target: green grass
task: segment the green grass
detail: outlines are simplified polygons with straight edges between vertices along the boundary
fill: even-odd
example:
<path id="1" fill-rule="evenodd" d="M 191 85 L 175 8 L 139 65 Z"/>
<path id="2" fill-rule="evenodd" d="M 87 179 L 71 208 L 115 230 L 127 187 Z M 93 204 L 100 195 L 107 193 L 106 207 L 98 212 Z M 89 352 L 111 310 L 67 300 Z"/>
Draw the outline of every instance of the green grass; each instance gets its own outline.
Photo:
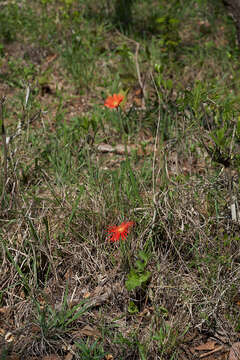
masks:
<path id="1" fill-rule="evenodd" d="M 22 359 L 57 354 L 63 358 L 71 353 L 74 359 L 180 359 L 184 348 L 207 341 L 204 334 L 212 335 L 223 328 L 229 335 L 229 343 L 234 342 L 239 330 L 239 316 L 237 306 L 239 275 L 239 146 L 240 132 L 239 109 L 239 52 L 234 25 L 219 2 L 195 1 L 165 1 L 143 0 L 128 2 L 65 0 L 22 1 L 0 4 L 0 93 L 6 96 L 0 115 L 1 130 L 0 157 L 2 172 L 0 179 L 0 237 L 1 241 L 0 268 L 0 358 L 6 359 L 12 355 Z M 124 221 L 133 221 L 134 225 L 126 240 L 116 244 L 107 241 L 107 230 L 110 225 L 118 225 Z M 125 99 L 118 110 L 103 107 L 106 96 L 120 92 L 125 94 Z M 193 343 L 187 342 L 197 327 L 197 335 Z M 111 147 L 111 151 L 101 151 L 103 144 Z M 234 221 L 234 208 L 238 218 Z"/>

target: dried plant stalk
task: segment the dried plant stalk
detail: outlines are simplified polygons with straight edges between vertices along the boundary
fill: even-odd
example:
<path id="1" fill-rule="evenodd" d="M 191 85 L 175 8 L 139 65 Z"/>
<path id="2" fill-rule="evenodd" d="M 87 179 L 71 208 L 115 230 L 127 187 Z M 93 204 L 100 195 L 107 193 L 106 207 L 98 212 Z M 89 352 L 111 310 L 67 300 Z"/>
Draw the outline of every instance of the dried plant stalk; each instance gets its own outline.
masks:
<path id="1" fill-rule="evenodd" d="M 1 113 L 0 117 L 1 133 L 3 146 L 4 166 L 3 182 L 2 191 L 0 202 L 2 203 L 4 196 L 6 188 L 8 174 L 7 163 L 7 154 L 8 150 L 7 143 L 5 127 L 4 122 L 4 103 L 6 98 L 4 97 L 3 96 L 0 102 L 0 109 Z"/>

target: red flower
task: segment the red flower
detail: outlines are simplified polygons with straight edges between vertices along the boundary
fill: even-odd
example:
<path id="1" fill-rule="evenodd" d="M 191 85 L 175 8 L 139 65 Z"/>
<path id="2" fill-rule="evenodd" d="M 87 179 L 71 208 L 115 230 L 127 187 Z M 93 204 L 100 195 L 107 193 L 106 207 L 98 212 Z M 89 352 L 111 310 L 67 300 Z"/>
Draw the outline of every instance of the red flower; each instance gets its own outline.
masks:
<path id="1" fill-rule="evenodd" d="M 117 108 L 123 100 L 124 98 L 124 96 L 120 94 L 113 94 L 113 96 L 108 96 L 108 97 L 105 101 L 104 105 L 109 108 Z"/>
<path id="2" fill-rule="evenodd" d="M 124 222 L 122 223 L 118 226 L 110 226 L 108 229 L 109 236 L 108 240 L 114 242 L 119 241 L 120 237 L 123 240 L 125 240 L 127 235 L 128 235 L 130 227 L 132 227 L 134 224 L 133 220 L 129 222 Z"/>

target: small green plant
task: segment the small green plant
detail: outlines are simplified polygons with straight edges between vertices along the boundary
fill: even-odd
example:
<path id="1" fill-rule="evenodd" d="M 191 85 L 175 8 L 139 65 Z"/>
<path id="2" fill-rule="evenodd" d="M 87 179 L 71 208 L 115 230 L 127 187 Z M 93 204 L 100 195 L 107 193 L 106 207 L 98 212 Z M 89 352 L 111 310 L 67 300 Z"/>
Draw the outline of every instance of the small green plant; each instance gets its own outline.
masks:
<path id="1" fill-rule="evenodd" d="M 165 321 L 164 317 L 168 316 L 167 315 L 167 312 L 163 312 L 163 318 L 162 323 L 160 327 L 155 333 L 152 338 L 153 338 L 153 340 L 157 342 L 159 349 L 159 354 L 161 354 L 161 356 L 168 354 L 169 355 L 169 359 L 173 360 L 176 359 L 176 351 L 174 350 L 176 346 L 177 340 L 179 335 L 177 330 L 166 321 Z M 188 326 L 183 332 L 180 336 L 184 336 L 188 330 Z M 167 311 L 166 309 L 162 308 L 163 309 Z"/>
<path id="2" fill-rule="evenodd" d="M 125 105 L 127 101 L 127 92 L 129 91 L 121 89 L 118 94 L 113 94 L 113 96 L 108 96 L 104 104 L 106 107 L 110 109 L 110 111 L 106 111 L 105 114 L 105 118 L 107 121 L 111 121 L 112 125 L 116 127 L 117 131 L 123 134 L 128 134 L 134 132 L 134 130 L 135 126 L 133 125 L 134 121 L 130 115 L 132 112 L 132 106 L 127 113 L 123 110 Z M 115 111 L 112 110 L 114 109 Z"/>
<path id="3" fill-rule="evenodd" d="M 173 50 L 177 48 L 180 42 L 179 30 L 180 22 L 179 20 L 175 18 L 168 15 L 163 16 L 155 18 L 152 22 L 152 31 L 153 31 L 160 34 L 160 38 L 159 43 L 162 48 L 164 51 L 168 51 Z"/>
<path id="4" fill-rule="evenodd" d="M 83 342 L 76 342 L 75 345 L 77 349 L 77 353 L 79 354 L 81 360 L 97 360 L 104 359 L 106 354 L 101 344 L 100 345 L 98 339 L 91 344 L 88 340 L 86 343 L 82 341 Z"/>
<path id="5" fill-rule="evenodd" d="M 53 337 L 55 338 L 58 333 L 63 333 L 88 310 L 89 306 L 85 300 L 74 306 L 72 308 L 68 306 L 67 300 L 68 292 L 68 288 L 66 288 L 62 305 L 59 311 L 47 304 L 42 307 L 38 302 L 36 302 L 37 314 L 36 323 L 40 326 L 42 333 L 45 337 Z"/>
<path id="6" fill-rule="evenodd" d="M 238 141 L 239 143 L 239 119 L 236 123 L 234 120 L 222 118 L 222 125 L 215 125 L 215 128 L 213 130 L 209 131 L 209 135 L 212 140 L 212 144 L 206 145 L 202 138 L 202 143 L 214 162 L 218 163 L 227 167 L 233 164 L 238 167 L 240 162 L 239 161 L 239 149 L 238 151 L 239 146 Z"/>
<path id="7" fill-rule="evenodd" d="M 151 276 L 151 272 L 147 271 L 146 268 L 148 263 L 149 257 L 150 256 L 143 251 L 139 251 L 138 255 L 139 259 L 135 262 L 135 267 L 131 269 L 129 274 L 125 283 L 125 285 L 128 291 L 134 290 L 136 288 L 145 286 L 147 282 L 150 278 Z"/>
<path id="8" fill-rule="evenodd" d="M 136 305 L 133 301 L 130 301 L 128 307 L 128 311 L 130 315 L 133 315 L 138 313 L 139 311 L 138 307 Z"/>
<path id="9" fill-rule="evenodd" d="M 226 126 L 222 127 L 211 133 L 211 136 L 215 143 L 218 147 L 224 150 L 224 148 L 230 144 L 231 138 L 225 135 L 227 135 L 227 126 L 225 125 Z"/>

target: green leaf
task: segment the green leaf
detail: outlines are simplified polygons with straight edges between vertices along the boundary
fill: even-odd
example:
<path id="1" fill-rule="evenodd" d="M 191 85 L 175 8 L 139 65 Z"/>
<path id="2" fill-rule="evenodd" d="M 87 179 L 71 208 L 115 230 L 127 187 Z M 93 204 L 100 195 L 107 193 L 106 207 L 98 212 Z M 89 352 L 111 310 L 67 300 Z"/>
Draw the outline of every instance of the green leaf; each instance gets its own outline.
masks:
<path id="1" fill-rule="evenodd" d="M 149 278 L 150 278 L 151 274 L 149 271 L 147 271 L 143 273 L 137 273 L 137 271 L 133 269 L 131 269 L 125 284 L 128 291 L 134 290 L 136 287 L 140 287 L 146 283 Z"/>
<path id="2" fill-rule="evenodd" d="M 145 272 L 139 276 L 139 281 L 141 285 L 147 282 L 148 279 L 150 278 L 151 274 L 148 270 L 147 272 Z"/>
<path id="3" fill-rule="evenodd" d="M 146 264 L 146 263 L 140 260 L 137 260 L 135 264 L 137 268 L 138 273 L 139 272 L 143 272 L 145 268 Z"/>
<path id="4" fill-rule="evenodd" d="M 165 17 L 160 17 L 156 19 L 156 23 L 161 24 L 165 23 L 166 21 L 166 17 L 164 16 Z"/>
<path id="5" fill-rule="evenodd" d="M 128 307 L 128 312 L 132 315 L 138 313 L 139 311 L 137 307 L 132 300 L 131 302 L 130 300 Z"/>
<path id="6" fill-rule="evenodd" d="M 125 284 L 128 291 L 130 291 L 136 288 L 136 287 L 141 285 L 141 282 L 139 281 L 139 277 L 135 270 L 133 269 L 131 269 L 129 274 L 128 275 L 128 279 L 127 279 Z"/>
<path id="7" fill-rule="evenodd" d="M 217 145 L 221 148 L 223 148 L 227 146 L 230 140 L 228 136 L 227 138 L 227 131 L 226 127 L 222 127 L 211 134 L 210 135 L 214 141 L 216 145 Z"/>
<path id="8" fill-rule="evenodd" d="M 138 255 L 144 262 L 146 266 L 149 259 L 149 255 L 143 251 L 141 251 L 143 250 L 139 251 Z"/>

